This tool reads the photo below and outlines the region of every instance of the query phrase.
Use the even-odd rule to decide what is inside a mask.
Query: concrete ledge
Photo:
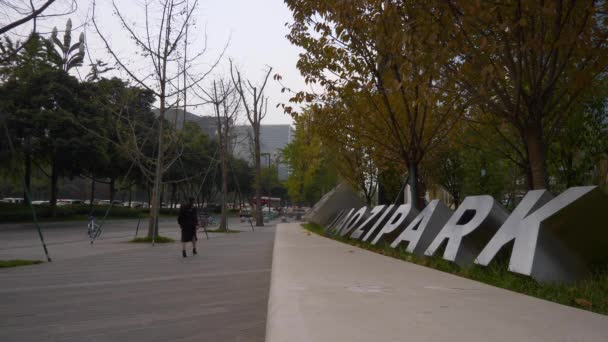
[[[278,225],[275,238],[266,335],[266,342],[345,341],[351,342],[388,341],[431,341],[436,342],[473,341],[539,341],[556,342],[593,341],[608,342],[608,317],[519,294],[424,267],[376,254],[309,233],[295,223]]]

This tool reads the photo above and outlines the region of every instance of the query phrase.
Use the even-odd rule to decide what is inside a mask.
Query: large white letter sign
[[[370,216],[361,224],[354,230],[350,236],[350,238],[357,239],[358,239],[370,228],[370,224],[374,221],[383,210],[386,207],[383,205],[378,205],[373,208],[370,212]]]
[[[392,248],[396,248],[404,241],[409,242],[406,249],[407,252],[422,256],[424,252],[432,242],[445,224],[449,219],[453,212],[442,202],[438,200],[432,200],[426,207],[403,231],[393,242],[391,245]]]
[[[466,198],[449,220],[425,252],[424,254],[431,257],[447,238],[448,242],[443,255],[443,259],[455,262],[462,266],[472,264],[476,256],[508,217],[508,212],[490,196],[485,195],[483,196],[471,196]]]
[[[326,230],[329,232],[335,232],[333,233],[339,232],[342,228],[349,220],[353,213],[355,209],[353,207],[352,209],[345,211],[345,214],[330,228]]]
[[[502,247],[514,239],[509,265],[510,271],[531,276],[540,281],[556,281],[567,282],[576,280],[585,276],[590,264],[596,262],[606,262],[608,258],[608,196],[595,186],[570,188],[555,198],[545,190],[530,191],[477,258],[475,262],[481,265],[488,265]]]
[[[378,231],[378,227],[382,224],[391,212],[392,212],[395,205],[388,205],[387,207],[382,214],[375,223],[367,232],[364,236],[362,240],[362,241],[366,241],[373,236]]]
[[[376,244],[379,240],[383,238],[390,239],[395,237],[399,232],[399,228],[403,227],[413,219],[419,212],[409,204],[404,204],[399,206],[389,220],[375,237],[372,241],[372,244]]]
[[[342,209],[344,210],[340,210],[336,216],[334,218],[328,226],[327,224],[326,230],[334,227],[340,220],[347,211],[346,209]]]
[[[365,217],[365,215],[367,211],[367,207],[363,206],[349,218],[349,219],[342,227],[337,233],[341,236],[343,236],[349,234]]]

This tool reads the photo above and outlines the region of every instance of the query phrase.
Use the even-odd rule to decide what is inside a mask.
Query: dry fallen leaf
[[[589,308],[592,307],[592,302],[588,301],[588,300],[581,298],[577,298],[573,300],[576,304],[580,306]]]

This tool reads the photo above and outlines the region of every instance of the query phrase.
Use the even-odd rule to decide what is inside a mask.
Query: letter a
[[[441,229],[451,216],[452,212],[444,203],[438,200],[432,200],[427,206],[403,231],[392,243],[390,247],[395,248],[404,241],[409,241],[406,250],[407,252],[422,256],[427,248],[437,235]]]

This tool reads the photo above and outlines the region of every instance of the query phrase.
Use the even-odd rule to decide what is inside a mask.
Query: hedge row
[[[54,219],[60,220],[63,219],[70,219],[85,218],[91,214],[96,217],[103,217],[108,207],[109,206],[94,206],[93,210],[87,205],[69,205],[67,206],[57,206]],[[23,222],[32,220],[32,213],[29,207],[19,204],[0,204],[0,222]],[[112,207],[108,216],[122,218],[137,218],[141,214],[141,210],[123,207]],[[39,219],[47,219],[51,218],[51,213],[50,206],[46,205],[39,205],[34,206],[36,214]]]
[[[71,219],[85,219],[91,214],[97,218],[103,218],[109,206],[94,206],[92,211],[90,205],[68,205],[66,206],[57,206],[54,220]],[[27,222],[33,220],[31,211],[29,207],[21,204],[0,203],[0,223],[17,222]],[[133,218],[144,217],[149,213],[148,209],[137,209],[126,207],[112,207],[107,217],[116,218]],[[34,206],[38,219],[45,220],[51,219],[50,210],[50,206],[46,205],[37,205]],[[178,209],[163,208],[159,211],[161,215],[177,215]]]

